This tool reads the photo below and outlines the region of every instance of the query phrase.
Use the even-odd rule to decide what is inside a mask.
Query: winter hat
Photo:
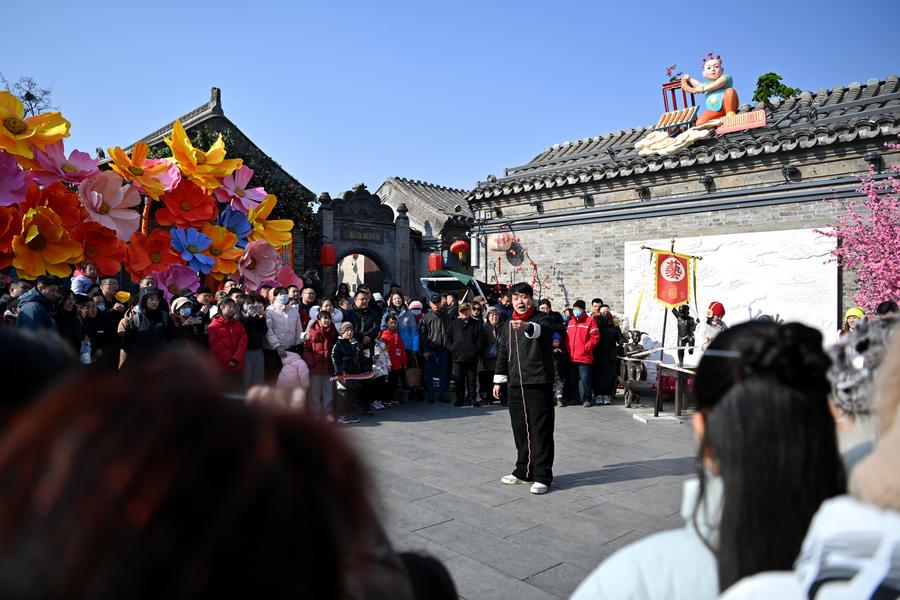
[[[716,301],[710,302],[709,309],[713,315],[721,319],[726,313],[725,309],[722,303]]]
[[[435,293],[431,293],[428,298],[428,302],[432,304],[438,304],[440,303],[442,298],[440,294]]]
[[[339,331],[340,334],[343,334],[345,331],[354,329],[352,323],[346,321],[341,324]]]
[[[417,309],[421,310],[423,307],[422,303],[419,301],[414,301],[409,304],[409,308],[410,310]]]
[[[580,308],[583,310],[587,309],[586,308],[586,303],[583,299],[579,299],[578,301],[577,299],[573,305],[573,308]]]
[[[861,307],[857,306],[851,308],[846,311],[845,316],[845,321],[850,317],[856,317],[859,319],[865,318],[864,310]]]
[[[179,297],[174,300],[172,304],[172,312],[177,313],[186,305],[190,305],[191,301],[187,298],[183,297]]]
[[[561,340],[561,335],[558,333],[554,333],[552,337],[553,340]]]

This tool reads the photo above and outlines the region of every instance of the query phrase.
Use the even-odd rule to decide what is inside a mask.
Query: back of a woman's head
[[[835,436],[834,423],[826,398],[818,394],[807,393],[768,379],[750,378],[738,383],[726,394],[707,418],[703,446],[712,455],[723,482],[724,495],[717,553],[720,586],[723,591],[742,578],[764,571],[790,569],[799,551],[811,519],[823,501],[845,492],[845,478]]]
[[[772,381],[825,398],[830,393],[830,384],[827,376],[830,360],[823,348],[823,338],[819,331],[798,323],[777,324],[768,322],[752,321],[734,326],[719,334],[712,342],[698,364],[694,385],[694,396],[697,409],[705,413],[712,411],[734,384],[747,378],[756,377]]]
[[[0,396],[0,425],[3,425],[19,411],[25,408],[45,389],[66,379],[78,365],[78,357],[70,346],[58,335],[49,331],[36,332],[32,330],[1,327],[0,332],[0,381],[3,381],[3,392]]]
[[[267,412],[222,398],[221,387],[209,366],[175,353],[140,371],[118,377],[86,379],[50,395],[22,415],[0,445],[0,594],[4,598],[89,598],[338,597],[352,540],[367,536],[373,519],[365,498],[362,468],[350,449],[330,429],[298,415]]]

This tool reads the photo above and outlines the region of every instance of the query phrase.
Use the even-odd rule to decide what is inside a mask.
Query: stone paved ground
[[[425,551],[441,558],[452,573],[461,596],[468,600],[507,599],[524,600],[566,598],[598,563],[615,550],[650,533],[683,525],[679,512],[682,484],[694,469],[691,422],[641,424],[620,404],[587,409],[580,407],[557,408],[555,478],[550,494],[533,496],[525,485],[505,486],[498,479],[511,471],[515,457],[507,410],[500,407],[458,408],[442,404],[410,404],[388,409],[347,429],[352,439],[370,467],[374,482],[375,503],[396,549]]]

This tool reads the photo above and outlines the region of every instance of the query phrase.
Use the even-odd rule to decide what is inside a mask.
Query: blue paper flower
[[[201,253],[211,245],[211,239],[193,228],[186,229],[172,229],[171,234],[172,240],[171,244],[173,248],[181,254],[181,258],[188,263],[188,266],[192,269],[203,274],[208,274],[215,264],[215,259]]]
[[[236,247],[242,249],[246,247],[248,237],[253,230],[252,226],[249,222],[246,215],[230,207],[226,207],[220,211],[220,215],[218,220],[218,224],[237,236],[237,240]]]

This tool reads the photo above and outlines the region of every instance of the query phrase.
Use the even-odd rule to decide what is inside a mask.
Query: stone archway
[[[360,285],[364,284],[374,292],[383,292],[386,283],[392,281],[390,271],[382,258],[374,255],[368,250],[355,249],[337,258],[336,284],[347,283],[352,294]]]

